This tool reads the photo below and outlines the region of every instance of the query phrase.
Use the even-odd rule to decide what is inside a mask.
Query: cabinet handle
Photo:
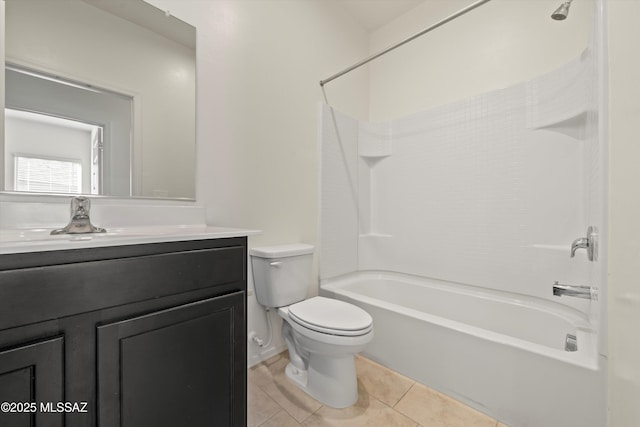
[[[269,264],[271,267],[280,268],[281,264],[283,263],[281,262],[275,261],[277,262],[272,262]]]

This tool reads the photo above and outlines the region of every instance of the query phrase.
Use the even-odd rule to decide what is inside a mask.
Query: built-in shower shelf
[[[361,153],[360,157],[365,160],[370,167],[374,165],[379,161],[390,156],[390,154],[370,155],[362,155]]]
[[[358,155],[362,158],[371,162],[390,156],[392,153],[392,133],[390,123],[374,123],[360,122],[358,132]]]
[[[533,128],[535,130],[548,130],[566,135],[576,140],[585,140],[589,118],[591,115],[595,120],[596,113],[595,111],[583,110],[572,112],[559,117],[552,121],[548,121],[536,124]]]
[[[393,236],[389,234],[379,233],[362,233],[364,234],[359,234],[359,238],[392,238]]]
[[[567,245],[541,244],[533,244],[532,247],[538,249],[551,250],[556,251],[560,251],[569,253],[571,248]]]

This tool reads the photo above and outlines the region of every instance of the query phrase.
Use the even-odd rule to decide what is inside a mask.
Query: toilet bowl
[[[305,298],[309,279],[303,279],[305,270],[310,275],[313,249],[311,245],[297,244],[260,248],[250,250],[257,298],[259,303],[267,307],[278,308],[278,314],[283,319],[282,334],[289,351],[290,361],[286,368],[286,376],[303,390],[324,404],[336,408],[344,408],[354,404],[358,397],[354,356],[365,348],[373,337],[372,317],[361,308],[343,301],[322,297]]]
[[[283,319],[282,333],[288,348],[291,362],[286,367],[286,376],[313,397],[327,405],[336,408],[344,408],[354,404],[358,397],[354,356],[365,348],[373,337],[372,319],[368,313],[358,307],[341,301],[320,297],[315,297],[288,307],[279,308],[278,313]],[[354,317],[360,317],[360,328],[356,330],[352,329],[353,323],[340,326],[340,321],[332,317],[336,303],[344,304],[341,312],[349,312]],[[312,303],[318,310],[327,309],[324,319],[319,316],[313,318],[313,323],[309,322],[309,318],[299,314],[299,304]]]

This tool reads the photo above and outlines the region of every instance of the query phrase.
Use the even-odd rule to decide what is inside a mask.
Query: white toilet
[[[296,385],[321,402],[333,408],[344,408],[354,404],[358,397],[354,355],[360,352],[373,337],[372,317],[359,307],[339,300],[321,297],[306,298],[311,272],[314,246],[304,244],[290,244],[286,245],[251,248],[250,253],[256,294],[259,304],[267,307],[278,308],[278,314],[283,318],[282,333],[289,350],[290,362],[286,368],[286,374]]]

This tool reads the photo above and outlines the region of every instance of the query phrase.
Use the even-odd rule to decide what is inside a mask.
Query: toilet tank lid
[[[255,256],[263,258],[279,258],[311,254],[314,250],[314,246],[312,245],[301,243],[294,243],[296,244],[291,244],[257,247],[251,248],[249,252],[251,256]]]

